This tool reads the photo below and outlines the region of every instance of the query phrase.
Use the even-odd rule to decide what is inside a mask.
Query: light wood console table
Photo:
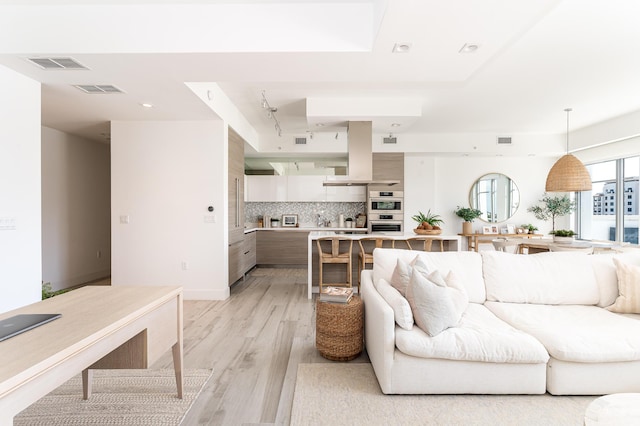
[[[91,369],[136,368],[146,368],[167,351],[172,348],[178,398],[182,398],[183,386],[183,319],[183,296],[181,287],[148,287],[88,286],[12,311],[0,314],[0,319],[19,314],[42,313],[62,313],[61,318],[11,338],[0,343],[0,425],[11,425],[15,415],[80,372],[83,372],[83,397],[89,399],[91,392]]]
[[[461,232],[460,237],[467,237],[467,251],[478,251],[478,244],[482,242],[490,242],[494,239],[499,238],[540,238],[544,236],[541,234],[475,234],[462,234]]]

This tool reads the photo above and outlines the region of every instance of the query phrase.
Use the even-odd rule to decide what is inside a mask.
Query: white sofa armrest
[[[391,371],[393,364],[395,345],[395,319],[393,310],[382,297],[375,288],[373,282],[373,272],[369,270],[362,271],[361,284],[361,289],[365,312],[365,341],[367,352],[383,393],[389,393],[391,390]]]

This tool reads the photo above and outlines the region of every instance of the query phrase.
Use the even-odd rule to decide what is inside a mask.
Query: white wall
[[[508,176],[518,185],[521,199],[520,205],[515,215],[505,223],[511,223],[517,226],[530,222],[539,227],[541,233],[547,234],[551,229],[551,223],[537,220],[527,209],[532,206],[538,204],[538,200],[543,197],[546,175],[556,159],[536,157],[437,157],[424,154],[405,154],[405,225],[408,231],[416,224],[410,217],[420,211],[426,213],[428,209],[444,218],[443,233],[456,234],[462,231],[462,220],[453,213],[457,206],[469,206],[469,192],[474,182],[483,174],[499,172]],[[474,229],[481,229],[485,222],[478,220],[473,222]],[[568,223],[569,217],[559,219],[559,224]]]
[[[222,121],[174,122],[129,122],[115,121],[111,127],[112,285],[182,285],[187,299],[219,300],[229,297],[226,213],[228,157],[227,129]],[[205,223],[205,218],[209,204],[215,208],[216,223]],[[129,224],[120,223],[122,216],[128,216]]]
[[[0,168],[0,228],[13,228],[0,230],[0,313],[41,300],[41,218],[40,179],[41,173],[40,164],[40,84],[5,68],[0,65],[0,83],[2,87],[2,95],[0,99]]]
[[[50,282],[54,290],[66,288],[110,275],[110,162],[108,145],[87,140],[42,126],[42,277],[44,282]]]

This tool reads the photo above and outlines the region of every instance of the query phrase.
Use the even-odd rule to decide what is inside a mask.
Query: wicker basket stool
[[[340,361],[348,361],[356,358],[363,351],[363,303],[359,296],[354,295],[348,304],[324,302],[316,301],[316,346],[321,355],[329,360]]]

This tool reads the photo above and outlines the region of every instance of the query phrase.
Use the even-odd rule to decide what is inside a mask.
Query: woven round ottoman
[[[594,400],[586,409],[584,423],[587,426],[604,425],[610,426],[615,425],[636,425],[640,424],[640,393],[619,393],[617,394],[605,395]]]
[[[359,296],[354,295],[348,304],[339,303],[321,302],[317,299],[316,306],[316,346],[321,355],[329,360],[340,361],[348,361],[356,358],[363,351],[363,303]]]

